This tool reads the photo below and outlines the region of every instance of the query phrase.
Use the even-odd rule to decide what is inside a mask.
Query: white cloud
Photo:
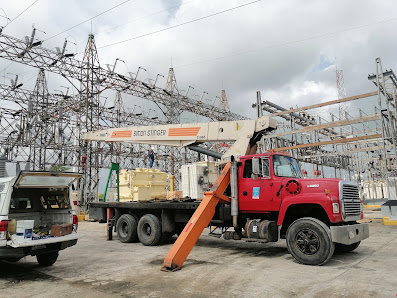
[[[393,37],[396,21],[378,22],[397,17],[393,1],[291,1],[263,1],[213,17],[107,48],[102,46],[172,26],[240,5],[250,1],[216,1],[204,0],[182,1],[179,9],[155,13],[176,5],[178,1],[151,0],[147,1],[131,1],[91,21],[98,49],[101,64],[113,64],[116,58],[122,58],[127,64],[118,64],[117,71],[125,74],[128,70],[135,72],[139,66],[146,68],[148,73],[140,73],[139,78],[146,81],[148,74],[154,79],[158,73],[166,75],[172,59],[180,89],[187,89],[189,85],[194,86],[194,93],[200,96],[203,91],[208,91],[211,102],[219,94],[223,84],[233,111],[254,117],[256,112],[250,106],[255,100],[255,92],[261,89],[263,99],[276,100],[284,107],[305,105],[336,98],[335,68],[329,67],[321,71],[314,71],[322,59],[336,63],[344,72],[347,94],[352,95],[374,90],[373,85],[366,80],[367,74],[375,71],[375,57],[382,57],[385,68],[395,68],[397,55],[397,40]],[[9,26],[4,29],[4,33],[21,38],[26,35],[30,35],[32,23],[48,34],[38,33],[38,38],[45,39],[77,24],[121,2],[97,1],[59,1],[41,0]],[[77,39],[77,52],[83,52],[88,35],[91,31],[90,21],[43,43],[45,47],[53,48],[61,45],[67,35],[71,41]],[[27,0],[18,2],[4,1],[1,6],[12,19],[32,2]],[[31,72],[24,75],[24,81],[35,75],[31,68],[14,64],[1,74]],[[68,83],[60,78],[50,75],[50,92]],[[134,101],[151,108],[150,104],[126,97],[125,101]],[[0,71],[10,63],[0,58]],[[68,51],[76,51],[76,45],[69,44]],[[352,30],[346,30],[368,24],[373,24]],[[165,84],[165,80],[159,77],[159,84]],[[34,79],[25,85],[34,86]]]
[[[337,97],[336,88],[333,86],[323,82],[305,81],[301,83],[292,83],[287,85],[280,89],[276,90],[269,89],[262,92],[262,100],[268,100],[288,109],[291,107],[295,108],[298,106],[306,106],[306,105],[318,103],[334,99]]]

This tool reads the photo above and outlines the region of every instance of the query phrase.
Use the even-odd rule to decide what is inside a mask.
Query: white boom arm
[[[173,146],[187,146],[207,142],[234,141],[234,143],[222,157],[223,161],[232,155],[238,157],[244,155],[256,153],[251,152],[252,148],[264,133],[276,129],[277,122],[269,116],[264,116],[255,120],[228,121],[201,123],[179,124],[148,126],[137,126],[118,128],[114,128],[84,133],[83,140],[88,141],[121,142]]]

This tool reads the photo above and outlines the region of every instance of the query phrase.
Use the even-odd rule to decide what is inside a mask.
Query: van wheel
[[[288,229],[286,237],[288,250],[293,257],[300,263],[308,265],[321,265],[327,262],[333,255],[335,248],[334,242],[332,242],[330,230],[327,225],[317,219],[308,217],[299,219],[293,222]]]
[[[160,243],[162,238],[162,232],[161,223],[158,217],[152,214],[145,214],[147,215],[142,216],[138,224],[138,237],[141,243],[146,246],[154,246]]]
[[[117,221],[116,226],[116,232],[119,239],[122,243],[138,242],[137,233],[137,221],[135,217],[133,215],[129,214],[122,214]]]
[[[40,266],[45,267],[53,265],[57,260],[59,253],[57,252],[52,252],[50,253],[40,254],[36,255],[37,262],[38,262]]]
[[[361,241],[348,245],[346,245],[338,243],[335,244],[335,252],[340,253],[346,253],[350,252],[354,250],[360,245]]]

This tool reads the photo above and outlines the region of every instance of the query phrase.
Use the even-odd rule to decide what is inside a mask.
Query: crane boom
[[[230,141],[234,143],[221,158],[225,160],[232,155],[237,157],[243,155],[250,154],[252,149],[263,134],[276,128],[276,121],[272,118],[268,116],[264,116],[255,120],[226,121],[201,123],[177,124],[149,126],[137,126],[118,128],[113,128],[89,132],[85,133],[83,137],[85,141],[124,142],[134,143],[171,146],[186,146],[208,142]]]

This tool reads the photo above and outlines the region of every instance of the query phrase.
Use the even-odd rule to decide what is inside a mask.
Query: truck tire
[[[116,229],[117,235],[119,239],[122,243],[127,243],[136,242],[138,241],[137,232],[137,221],[135,217],[133,215],[129,214],[122,214],[117,221],[116,225]]]
[[[314,218],[306,217],[307,218],[302,218],[295,221],[289,226],[286,237],[287,247],[291,255],[299,262],[306,265],[322,265],[328,261],[333,255],[335,249],[335,245],[332,241],[329,227],[319,220]]]
[[[59,253],[57,252],[52,252],[50,253],[40,254],[36,255],[37,262],[38,262],[40,266],[45,267],[53,265],[57,260]]]
[[[335,243],[335,252],[340,253],[346,253],[350,252],[354,250],[360,245],[361,241],[348,245],[341,244],[339,243]]]
[[[161,223],[158,217],[152,214],[147,214],[143,216],[142,216],[139,221],[137,230],[138,232],[138,236],[139,240],[143,245],[148,246],[153,246],[157,245],[161,242],[162,238],[162,232]]]

